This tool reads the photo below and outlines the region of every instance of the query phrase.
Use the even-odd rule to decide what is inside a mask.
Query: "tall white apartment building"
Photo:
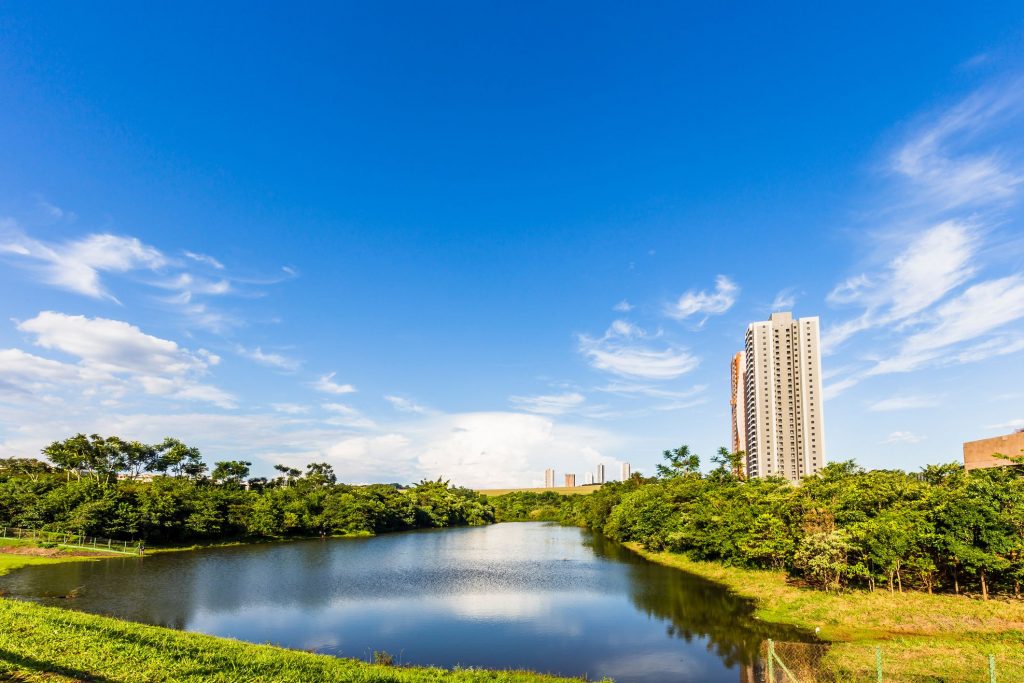
[[[545,488],[553,488],[555,485],[555,473],[554,469],[549,468],[545,470]]]
[[[626,481],[630,478],[631,474],[631,467],[629,463],[621,463],[621,481]]]
[[[595,480],[597,484],[605,484],[605,468],[604,464],[598,464],[596,472],[596,478]]]
[[[747,330],[742,387],[744,414],[747,477],[783,477],[797,484],[803,478],[817,473],[825,464],[824,439],[821,387],[821,361],[818,317],[793,319],[791,313],[773,313],[768,321],[752,323]]]

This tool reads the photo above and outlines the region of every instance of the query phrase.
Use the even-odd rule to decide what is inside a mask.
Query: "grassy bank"
[[[524,492],[537,493],[556,493],[562,495],[588,495],[600,489],[600,485],[591,485],[587,484],[574,487],[526,488],[486,489],[475,489],[475,492],[487,496],[500,496],[512,493]]]
[[[756,616],[766,621],[790,624],[813,631],[832,644],[821,666],[853,678],[872,679],[875,647],[882,646],[886,680],[987,681],[987,656],[996,655],[1000,682],[1024,680],[1024,600],[980,600],[966,597],[913,592],[891,594],[887,591],[830,593],[790,585],[783,572],[740,569],[714,563],[693,561],[680,554],[647,552],[637,544],[626,545],[647,559],[711,579],[757,602]]]
[[[218,682],[273,681],[277,682],[340,681],[359,683],[419,683],[423,682],[466,683],[549,683],[571,680],[526,672],[462,670],[384,666],[285,649],[150,626],[0,598],[0,680],[33,681],[101,681],[107,683],[147,683],[155,681]]]
[[[9,538],[0,538],[0,577],[12,570],[23,567],[72,561],[91,561],[100,558],[58,549],[54,549],[50,555],[41,555],[21,554],[27,549],[37,548],[37,544],[29,540]]]

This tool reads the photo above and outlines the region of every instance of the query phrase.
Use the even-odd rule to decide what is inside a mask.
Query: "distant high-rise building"
[[[597,467],[596,477],[595,480],[597,484],[605,484],[605,466],[602,464],[598,464]]]
[[[575,478],[575,474],[570,473],[564,475],[564,487],[576,487]]]
[[[730,402],[732,411],[732,452],[747,452],[746,435],[746,402],[744,378],[745,374],[745,352],[738,352],[733,357],[730,363],[732,389]]]
[[[630,478],[631,474],[631,467],[629,463],[621,463],[621,481],[626,481]]]
[[[743,407],[745,426],[746,474],[751,477],[782,476],[795,483],[818,472],[825,464],[824,439],[820,371],[819,319],[815,317],[793,320],[791,313],[772,313],[768,321],[752,323],[747,329],[742,383],[734,376],[733,383],[742,385]]]
[[[594,484],[594,474],[588,472],[586,475],[585,480],[585,484],[590,485]]]
[[[545,488],[553,488],[555,485],[555,472],[553,468],[549,468],[545,470]]]

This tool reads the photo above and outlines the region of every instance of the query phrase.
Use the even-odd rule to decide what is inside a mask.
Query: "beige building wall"
[[[791,313],[773,313],[768,321],[750,324],[746,336],[745,361],[746,436],[748,477],[780,476],[796,482],[819,471],[825,463],[823,418],[821,398],[819,320],[814,316],[793,321]]]
[[[1013,465],[1011,460],[993,457],[997,453],[1005,456],[1014,457],[1024,456],[1024,432],[1018,432],[1012,434],[963,443],[964,466],[966,470]]]

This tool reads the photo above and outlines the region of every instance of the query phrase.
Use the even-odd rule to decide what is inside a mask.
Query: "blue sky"
[[[729,440],[728,363],[748,324],[779,308],[821,317],[825,339],[826,457],[907,469],[959,459],[961,442],[1024,427],[1024,66],[1020,4],[742,8],[736,5],[560,3],[552,7],[456,3],[171,6],[3,3],[0,12],[0,456],[33,455],[51,440],[84,430],[153,441],[172,434],[201,447],[208,460],[247,458],[262,475],[275,463],[332,462],[345,481],[391,481],[443,476],[466,485],[541,484],[545,467],[582,474],[623,461],[649,473],[663,449],[687,443],[706,459]]]

